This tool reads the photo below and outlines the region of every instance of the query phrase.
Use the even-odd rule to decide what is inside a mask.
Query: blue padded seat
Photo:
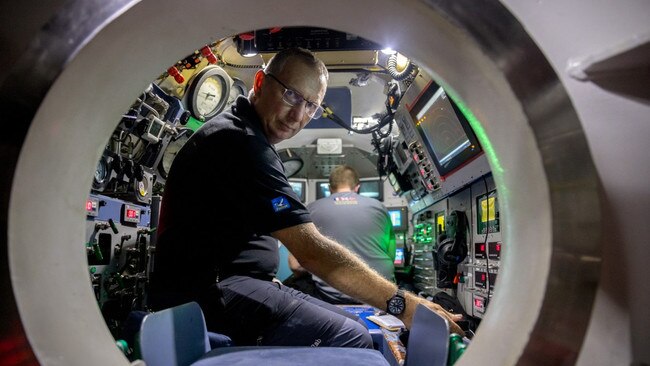
[[[380,352],[370,349],[366,349],[335,347],[226,347],[214,349],[206,354],[191,366],[214,366],[218,365],[241,366],[277,366],[298,365],[321,366],[341,366],[345,365],[364,366],[390,366],[388,362]]]
[[[185,304],[146,315],[141,325],[137,345],[138,354],[149,366],[176,366],[241,365],[286,366],[295,365],[324,366],[354,365],[365,366],[389,366],[389,364],[380,352],[368,349],[329,347],[222,347],[211,350],[203,314],[199,305],[194,302]]]

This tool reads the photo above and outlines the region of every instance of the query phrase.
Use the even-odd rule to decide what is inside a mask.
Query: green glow
[[[470,124],[488,158],[490,164],[494,173],[503,174],[504,170],[495,152],[491,142],[488,137],[481,123],[466,105],[458,98],[454,96],[453,99],[456,104]]]
[[[196,131],[204,122],[201,121],[196,119],[191,116],[190,117],[185,127],[189,128],[193,131]]]

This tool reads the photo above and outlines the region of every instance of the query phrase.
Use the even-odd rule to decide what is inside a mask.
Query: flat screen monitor
[[[320,199],[325,197],[329,197],[330,195],[329,183],[325,181],[320,181],[322,182],[316,182],[316,199]]]
[[[367,197],[374,198],[378,200],[383,201],[383,182],[379,179],[372,179],[368,180],[364,180],[360,181],[359,194]],[[327,197],[331,194],[329,186],[329,182],[322,181],[320,182],[316,182],[316,199]]]
[[[306,181],[302,180],[289,180],[289,183],[292,189],[296,194],[299,197],[300,201],[304,203],[306,199]]]
[[[359,194],[370,198],[374,198],[380,201],[383,201],[383,181],[380,179],[371,179],[367,180],[361,180],[360,183]]]
[[[391,220],[393,226],[393,230],[397,232],[398,231],[404,231],[408,230],[408,224],[407,209],[404,205],[400,207],[388,207],[387,210]]]
[[[410,113],[416,123],[417,129],[441,177],[447,175],[481,153],[481,147],[467,120],[454,101],[450,99],[442,88],[432,81],[414,105]]]

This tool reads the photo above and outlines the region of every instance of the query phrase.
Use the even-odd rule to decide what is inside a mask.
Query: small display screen
[[[394,231],[404,231],[408,230],[408,226],[407,207],[402,206],[400,207],[387,207],[387,211],[391,220]]]
[[[485,289],[486,287],[487,277],[487,273],[483,271],[475,271],[474,276],[475,282],[475,286],[481,288]]]
[[[373,198],[378,200],[383,201],[383,182],[378,179],[374,180],[368,180],[360,182],[359,194],[366,197]]]
[[[149,127],[149,133],[154,136],[159,136],[163,126],[163,124],[158,121],[155,118],[151,123]]]
[[[131,209],[127,209],[126,212],[126,217],[129,218],[136,218],[138,217],[138,213],[137,210]]]
[[[489,277],[489,287],[491,291],[492,289],[493,291],[497,276],[497,273],[488,273],[484,271],[478,271],[478,270],[474,272],[474,279],[475,285],[476,287],[485,289],[488,279],[488,275]]]
[[[479,312],[482,313],[484,313],[486,305],[486,300],[484,297],[475,295],[473,300],[474,302],[473,304],[475,309]]]
[[[500,242],[490,242],[489,245],[488,251],[489,255],[489,259],[496,260],[500,260],[501,246],[502,246]]]
[[[290,180],[289,183],[291,187],[294,192],[299,197],[300,201],[304,203],[306,198],[306,182],[304,181],[294,181]]]
[[[316,185],[316,198],[318,199],[326,197],[329,197],[331,193],[330,194],[329,183],[327,182],[317,182]]]
[[[499,213],[499,209],[496,191],[494,191],[486,195],[484,195],[477,197],[477,233],[482,234],[500,232]]]
[[[365,180],[360,182],[359,194],[366,197],[373,198],[378,200],[383,201],[383,182],[378,179],[374,180]],[[316,198],[318,199],[330,196],[331,192],[330,191],[329,182],[316,182]]]
[[[444,232],[445,232],[445,213],[443,212],[439,212],[435,214],[435,223],[436,221],[435,233],[436,237],[437,237]]]
[[[482,150],[467,120],[456,104],[449,98],[443,89],[432,81],[410,112],[416,124],[417,129],[439,172],[443,176],[448,174],[481,152]]]
[[[404,266],[405,262],[405,258],[404,249],[403,247],[400,247],[396,248],[396,253],[394,261],[394,266],[396,267],[400,267]]]
[[[401,224],[402,219],[401,216],[401,212],[398,210],[389,211],[389,212],[393,227],[394,226],[400,226]]]
[[[486,247],[485,243],[475,243],[475,258],[478,259],[485,259],[486,257]]]

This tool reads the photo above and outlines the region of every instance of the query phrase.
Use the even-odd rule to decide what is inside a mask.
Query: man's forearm
[[[360,301],[382,309],[386,309],[386,302],[396,291],[397,287],[391,282],[387,280],[361,260],[353,253],[341,245],[329,239],[324,238],[326,242],[322,243],[322,252],[320,256],[321,260],[314,264],[314,269],[306,268],[332,286],[342,292]],[[325,263],[335,263],[338,265],[330,267],[323,265]]]

